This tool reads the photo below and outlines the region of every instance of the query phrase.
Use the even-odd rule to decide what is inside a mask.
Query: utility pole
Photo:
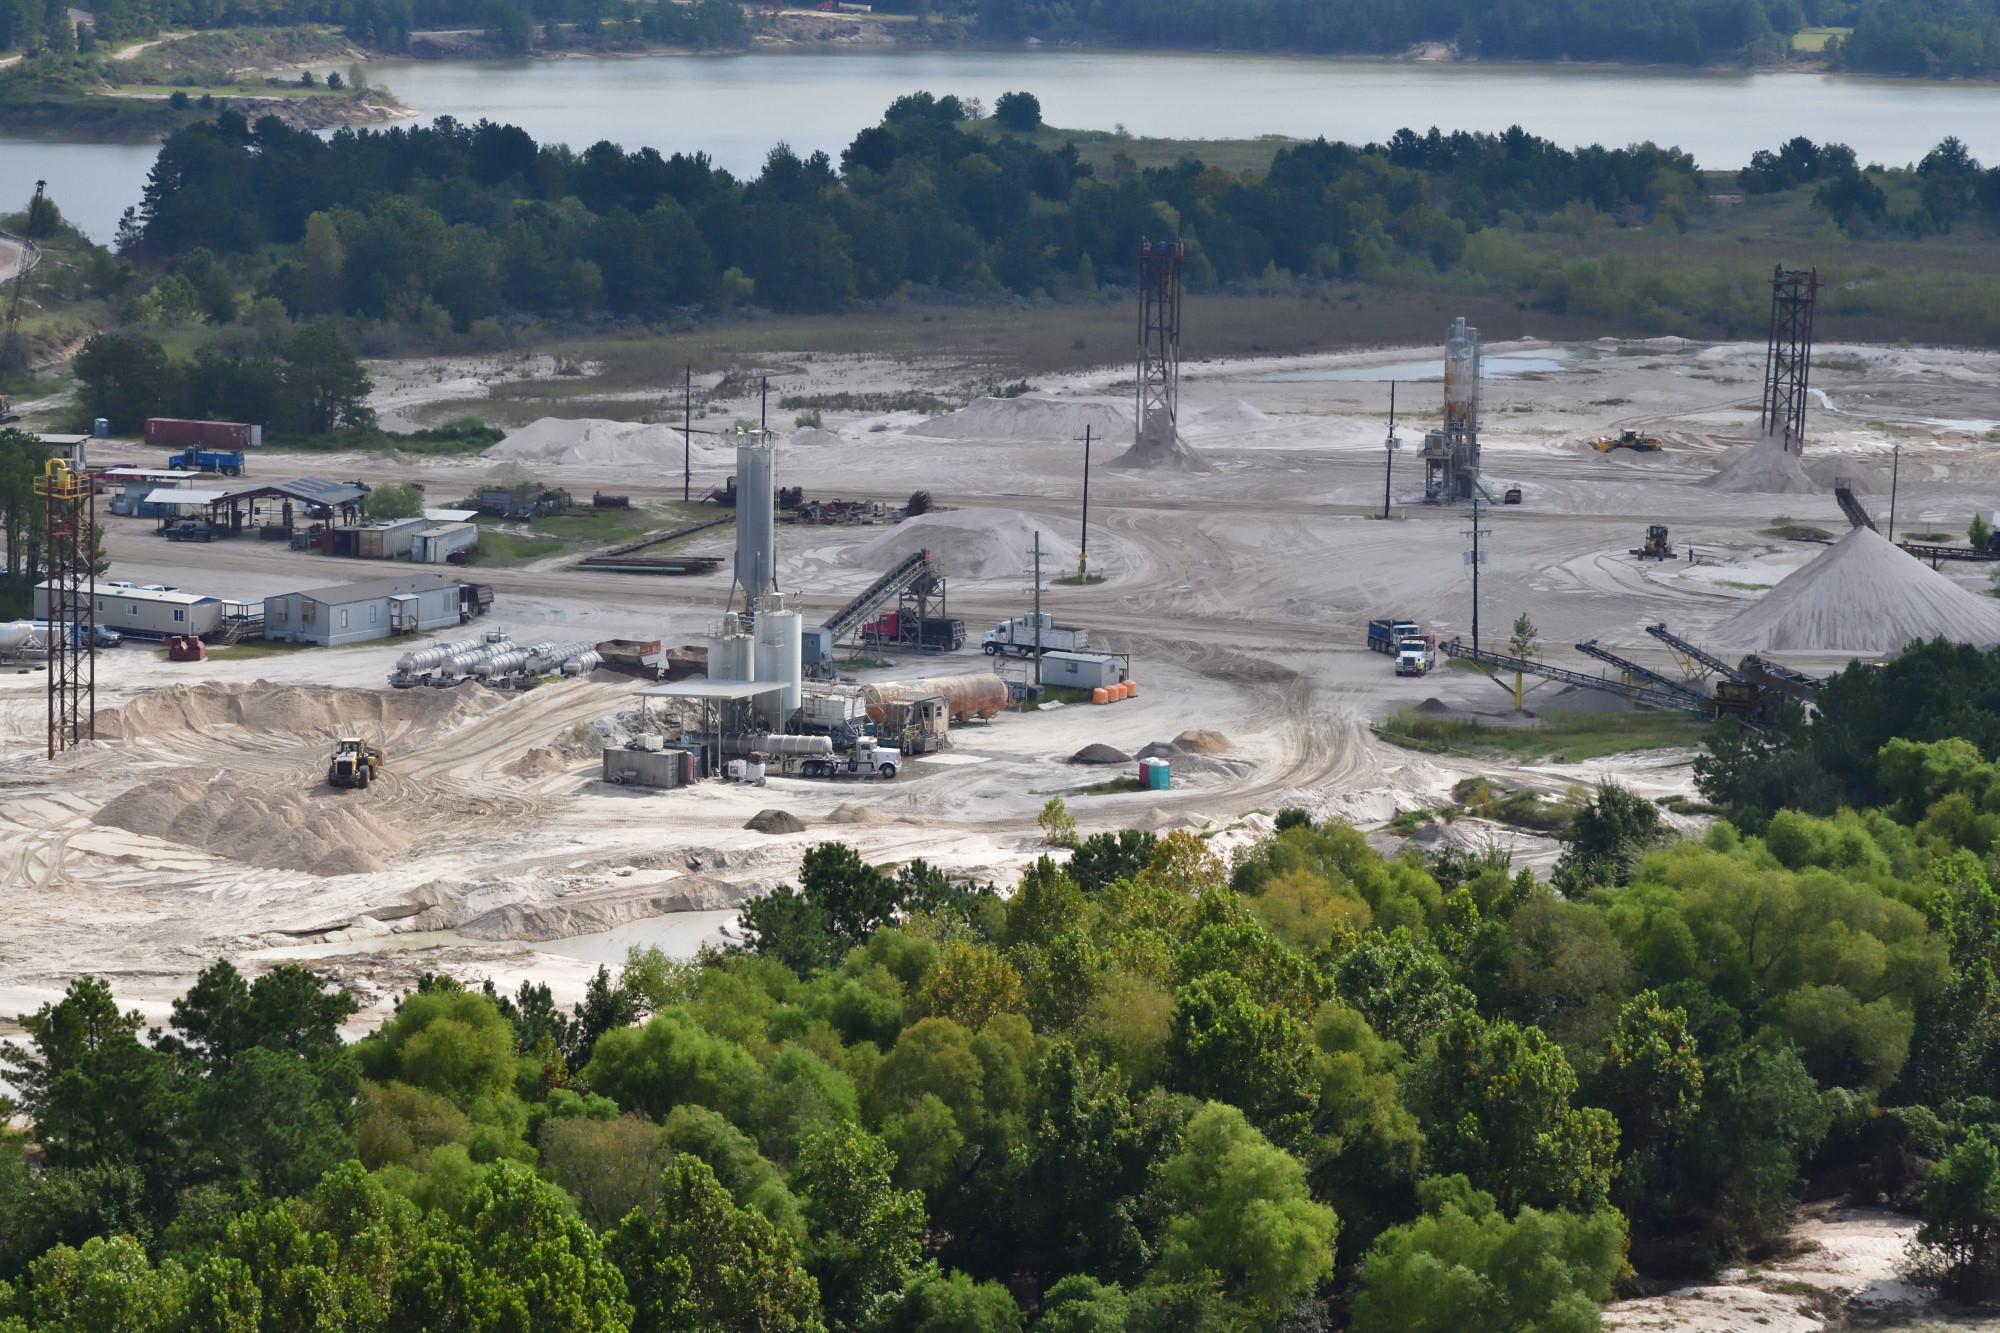
[[[760,416],[759,427],[760,437],[768,437],[768,376],[760,378]]]
[[[1034,570],[1033,611],[1035,630],[1035,683],[1038,689],[1042,684],[1042,623],[1041,604],[1042,584],[1041,561],[1041,545],[1038,530],[1034,533]]]
[[[691,501],[691,364],[684,367],[684,492],[683,499],[685,505]]]
[[[1082,520],[1080,530],[1078,580],[1081,584],[1087,577],[1087,546],[1089,485],[1091,450],[1093,439],[1092,426],[1087,423],[1082,441],[1085,445],[1082,496]]]
[[[1889,517],[1888,539],[1893,543],[1894,537],[1901,446],[1898,444],[1894,446],[1892,458],[1892,492]]]
[[[1391,482],[1394,457],[1400,446],[1395,427],[1396,382],[1392,381],[1386,451],[1384,504],[1382,514],[1384,520],[1389,519],[1391,503]]]
[[[1480,491],[1475,485],[1472,496],[1472,526],[1465,534],[1472,538],[1472,547],[1465,555],[1465,561],[1472,571],[1472,622],[1471,627],[1473,648],[1476,653],[1480,650],[1479,587],[1480,568],[1485,562],[1485,554],[1481,548],[1480,538],[1492,530],[1480,527]]]

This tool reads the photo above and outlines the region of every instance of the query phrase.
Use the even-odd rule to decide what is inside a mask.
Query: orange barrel
[[[1128,698],[1134,696],[1138,691],[1137,682],[1129,679],[1123,683]]]
[[[1091,701],[1095,705],[1102,705],[1109,702],[1109,691],[1104,687],[1093,687]]]

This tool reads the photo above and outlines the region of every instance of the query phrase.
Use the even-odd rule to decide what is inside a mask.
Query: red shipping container
[[[144,425],[144,437],[149,444],[172,447],[194,446],[211,449],[241,449],[259,446],[262,442],[262,427],[245,423],[165,418],[147,418]]]

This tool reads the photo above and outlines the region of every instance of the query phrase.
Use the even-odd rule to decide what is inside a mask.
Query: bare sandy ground
[[[1085,828],[1205,826],[1227,847],[1285,804],[1372,825],[1441,797],[1477,764],[1404,752],[1375,740],[1366,724],[1432,696],[1460,709],[1503,711],[1508,699],[1482,678],[1455,669],[1408,681],[1361,647],[1370,615],[1413,616],[1445,635],[1471,635],[1464,511],[1421,506],[1414,443],[1438,415],[1437,352],[1430,348],[1186,366],[1182,432],[1212,466],[1202,474],[1103,468],[1129,441],[1107,441],[1093,453],[1088,547],[1098,586],[1048,588],[1044,605],[1132,660],[1140,696],[1109,708],[1054,709],[960,730],[948,755],[916,762],[898,783],[857,788],[775,779],[762,791],[720,786],[649,796],[596,783],[597,741],[632,724],[630,683],[604,674],[393,728],[388,781],[364,794],[317,786],[332,724],[293,721],[138,727],[53,763],[40,758],[43,677],[0,675],[0,872],[14,904],[0,947],[0,1015],[31,1005],[84,969],[107,974],[130,1003],[161,1006],[218,952],[257,962],[309,956],[379,999],[426,967],[544,978],[567,995],[616,941],[657,937],[685,950],[717,930],[664,914],[724,909],[790,875],[812,841],[839,836],[879,861],[919,856],[1003,880],[1042,849],[1032,819],[1049,795],[1066,794]],[[1697,346],[1672,341],[1490,347],[1483,433],[1490,486],[1521,485],[1526,504],[1484,511],[1481,637],[1498,646],[1516,612],[1529,612],[1553,658],[1590,668],[1565,646],[1590,637],[1666,670],[1643,626],[1663,619],[1697,641],[1825,547],[1763,535],[1777,518],[1844,531],[1830,494],[1727,493],[1696,485],[1753,434],[1762,345]],[[1806,466],[1851,476],[1884,522],[1891,449],[1902,445],[1898,529],[1962,532],[1970,513],[2000,503],[1991,443],[1996,357],[1951,350],[1825,347]],[[920,414],[839,415],[780,451],[780,480],[818,494],[901,499],[914,490],[1063,535],[1066,558],[1080,534],[1082,444],[1065,438],[938,438]],[[650,581],[577,570],[567,557],[480,573],[498,592],[494,625],[530,639],[625,636],[694,642],[717,621],[728,576]],[[290,792],[259,816],[310,824],[332,802],[380,837],[362,873],[314,874],[292,853],[242,860],[243,831],[180,818],[180,840],[98,818],[127,792],[217,781]],[[168,547],[144,520],[107,519],[112,575],[245,599],[370,573],[254,542]],[[129,646],[99,659],[100,709],[185,681],[380,691],[399,645],[176,665]],[[1248,775],[1180,773],[1169,793],[1080,796],[1104,774],[1060,762],[1093,740],[1131,751],[1193,724],[1230,736]],[[817,621],[871,577],[863,549],[882,528],[780,529],[780,580]],[[381,410],[435,417],[507,380],[553,376],[546,357],[377,366]],[[422,480],[437,503],[524,468],[520,461],[265,455],[253,472]],[[819,355],[771,358],[787,392],[855,392],[964,383],[967,365]],[[1652,754],[1576,767],[1541,765],[1509,776],[1550,791],[1610,774],[1653,796],[1690,789],[1685,755]],[[951,581],[950,608],[975,628],[1027,609],[1029,573],[988,563]],[[677,498],[679,469],[533,465],[550,483]],[[1038,395],[1130,410],[1123,368],[1037,383]],[[1582,441],[1629,423],[1666,435],[1662,454],[1597,456]],[[1698,560],[1639,564],[1628,554],[1648,522],[1665,522]],[[1403,383],[1390,521],[1381,521],[1388,379]],[[807,832],[771,838],[741,826],[766,805],[799,814]],[[958,662],[909,661],[876,677],[989,668],[975,651]],[[618,418],[625,391],[596,402],[561,382],[571,411]],[[1547,859],[1547,843],[1500,831],[1531,865]],[[882,823],[832,822],[850,802],[878,812]],[[1982,566],[1946,567],[1967,589],[1985,591]],[[748,401],[709,403],[710,413],[755,415]],[[727,469],[697,468],[697,494]],[[727,553],[726,534],[695,548]]]

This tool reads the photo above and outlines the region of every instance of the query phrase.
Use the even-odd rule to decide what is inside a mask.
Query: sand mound
[[[1454,710],[1439,698],[1433,696],[1425,699],[1412,710],[1417,713],[1427,715],[1451,714]]]
[[[92,818],[95,823],[179,843],[252,865],[330,876],[383,870],[404,841],[369,813],[364,792],[280,790],[246,786],[219,772],[205,775],[183,771],[142,783],[102,806]]]
[[[1231,432],[1255,430],[1270,426],[1274,419],[1243,399],[1233,399],[1200,409],[1189,415],[1184,424],[1187,429],[1208,432]]]
[[[814,447],[843,445],[849,442],[845,438],[832,431],[817,427],[808,427],[794,432],[783,440],[781,446]]]
[[[752,816],[745,824],[745,828],[768,834],[785,834],[803,832],[806,826],[797,816],[782,810],[767,808]]]
[[[981,506],[928,513],[902,523],[846,553],[847,562],[884,572],[920,549],[931,549],[948,577],[983,578],[1025,576],[1033,569],[1035,535],[1040,536],[1044,573],[1052,575],[1076,565],[1077,547],[1051,529],[1016,511]]]
[[[1173,469],[1187,471],[1205,471],[1208,467],[1206,460],[1183,439],[1163,414],[1156,414],[1149,421],[1147,429],[1132,447],[1111,461],[1109,466],[1130,469]]]
[[[120,707],[97,714],[97,738],[119,740],[176,731],[206,731],[225,726],[290,735],[321,733],[330,737],[344,730],[379,737],[394,729],[443,727],[486,711],[504,702],[497,694],[481,690],[384,690],[286,685],[261,680],[247,685],[210,682],[172,686],[147,693]]]
[[[1702,487],[1733,493],[1819,494],[1824,488],[1806,472],[1799,456],[1786,450],[1778,437],[1766,437],[1753,445],[1734,454],[1711,476],[1695,483]]]
[[[1556,692],[1538,711],[1539,716],[1546,717],[1557,714],[1575,714],[1592,715],[1637,711],[1641,705],[1624,696],[1605,691],[1570,685]]]
[[[561,750],[547,746],[538,746],[528,750],[503,767],[503,771],[512,777],[533,778],[547,776],[565,771],[570,761]]]
[[[1091,743],[1069,757],[1068,763],[1087,765],[1103,765],[1130,763],[1132,756],[1111,746],[1101,743]]]
[[[684,461],[683,436],[667,425],[592,419],[571,419],[544,417],[516,430],[483,452],[485,458],[532,464],[564,466],[623,466],[664,468]],[[698,437],[693,444],[693,460],[699,464],[712,464],[725,459],[729,451]]]
[[[1132,420],[1116,406],[1101,402],[1022,396],[1011,398],[981,397],[966,407],[922,423],[910,432],[932,438],[957,439],[1070,441],[1081,438],[1087,424],[1097,439],[1126,439],[1132,431]]]
[[[2000,642],[2000,602],[1971,593],[1867,528],[1856,528],[1715,631],[1712,638],[1731,648],[1819,652],[1894,653],[1912,642],[1941,637],[1985,648]]]
[[[1230,739],[1221,733],[1205,729],[1188,729],[1177,735],[1172,743],[1174,747],[1184,753],[1201,754],[1233,753],[1237,748]]]
[[[828,822],[843,824],[864,825],[877,825],[898,822],[895,816],[874,807],[855,803],[844,803],[835,807],[827,816]]]

